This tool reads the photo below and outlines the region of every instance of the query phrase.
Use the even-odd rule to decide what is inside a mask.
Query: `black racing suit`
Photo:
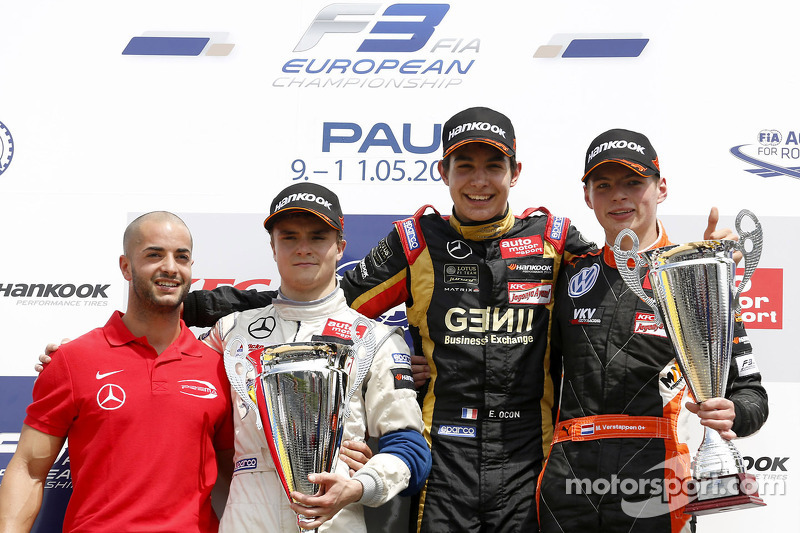
[[[422,531],[499,532],[536,531],[535,489],[538,475],[552,435],[554,410],[554,391],[559,374],[551,372],[548,336],[555,280],[562,261],[593,249],[564,218],[551,216],[544,208],[536,217],[531,209],[518,218],[507,212],[502,218],[478,225],[466,225],[437,213],[424,214],[427,206],[408,219],[396,222],[395,227],[353,270],[346,272],[341,284],[352,307],[371,318],[405,302],[415,353],[425,355],[433,373],[424,395],[423,412],[425,435],[432,448],[433,468],[420,497],[418,528]],[[197,321],[205,306],[229,312],[253,305],[263,306],[268,295],[236,292],[225,287],[214,295],[190,293],[183,320]]]
[[[695,417],[682,406],[691,398],[675,359],[675,354],[663,328],[656,327],[652,310],[627,287],[616,269],[612,252],[607,247],[565,264],[559,276],[553,324],[553,358],[562,358],[564,370],[556,437],[542,475],[538,502],[542,532],[687,531],[693,526],[681,509],[687,499],[677,491],[689,475],[689,451],[685,441],[688,417]],[[737,317],[734,332],[734,343],[726,396],[734,402],[736,415],[733,431],[744,437],[759,429],[768,416],[767,397],[741,320]],[[661,418],[663,435],[596,438],[600,423],[625,419],[593,418],[599,415],[620,415]],[[661,495],[666,493],[676,495],[667,501]],[[623,427],[642,426],[632,423],[622,423]],[[644,290],[652,297],[648,281]],[[662,246],[668,243],[662,230]]]

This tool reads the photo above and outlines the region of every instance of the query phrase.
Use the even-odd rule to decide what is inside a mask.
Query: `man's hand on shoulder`
[[[60,345],[68,343],[72,339],[64,338],[59,344],[51,343],[47,344],[43,354],[38,355],[38,359],[39,363],[35,364],[34,368],[37,373],[41,373],[46,365],[50,363],[51,359],[50,355],[60,347]]]

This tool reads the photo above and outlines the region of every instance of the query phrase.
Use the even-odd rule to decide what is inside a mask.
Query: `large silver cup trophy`
[[[743,209],[736,218],[736,228],[741,240],[707,240],[638,252],[639,244],[636,234],[627,228],[616,237],[614,252],[618,270],[625,283],[653,309],[658,325],[663,323],[675,350],[677,362],[696,404],[725,394],[731,360],[735,312],[740,310],[739,296],[756,268],[762,250],[762,232],[760,223],[753,213]],[[703,440],[692,464],[696,497],[686,507],[684,512],[697,515],[755,506],[764,505],[757,492],[758,485],[754,475],[746,473],[741,455],[732,442],[723,439],[718,431],[705,427]],[[745,274],[737,289],[735,283],[735,262],[732,255],[737,251],[743,254],[745,262]],[[650,298],[643,289],[641,267],[648,268],[654,298]],[[751,219],[755,227],[752,231],[743,231],[740,224],[745,217]],[[621,245],[626,236],[634,242],[630,250],[622,250]],[[752,249],[747,250],[747,242],[752,243]]]
[[[244,338],[238,337],[229,342],[224,354],[226,371],[233,387],[246,406],[246,412],[254,412],[257,427],[264,430],[276,470],[289,500],[292,491],[314,496],[320,487],[310,482],[307,477],[313,473],[330,472],[335,469],[343,434],[344,422],[350,413],[349,402],[368,372],[376,349],[376,343],[371,323],[359,316],[351,327],[352,345],[325,342],[288,343],[267,347],[261,351],[257,360],[248,357]],[[298,530],[305,531],[314,518],[298,515]]]

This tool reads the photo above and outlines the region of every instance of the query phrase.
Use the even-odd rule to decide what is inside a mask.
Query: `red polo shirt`
[[[115,312],[104,327],[96,329],[64,345],[52,354],[52,361],[39,376],[33,389],[33,403],[28,407],[25,424],[53,436],[67,436],[74,491],[65,516],[64,531],[217,532],[218,523],[210,504],[210,495],[217,473],[215,450],[233,448],[230,390],[221,355],[196,339],[182,321],[180,336],[160,355],[142,338],[135,338],[121,320],[122,313]]]

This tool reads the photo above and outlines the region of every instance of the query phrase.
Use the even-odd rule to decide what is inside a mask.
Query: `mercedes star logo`
[[[451,241],[447,243],[447,251],[453,258],[458,259],[463,259],[469,256],[472,252],[471,248],[462,240],[457,240],[455,241]]]
[[[251,336],[257,339],[263,339],[269,337],[275,328],[275,320],[273,316],[268,316],[259,319],[251,323],[248,327],[248,331]]]
[[[123,389],[119,385],[113,384],[106,384],[97,392],[97,402],[100,407],[105,410],[115,410],[120,408],[125,403],[126,395]]]

